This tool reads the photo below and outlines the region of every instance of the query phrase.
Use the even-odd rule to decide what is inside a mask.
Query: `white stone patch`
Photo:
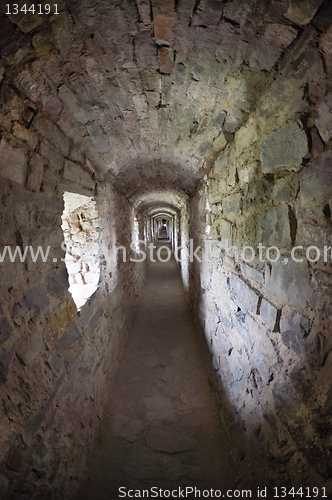
[[[99,245],[97,240],[99,236],[98,223],[98,213],[93,198],[74,193],[64,192],[65,208],[62,217],[62,228],[66,245],[66,252],[65,261],[69,277],[69,290],[79,311],[97,289],[100,277],[99,256]]]

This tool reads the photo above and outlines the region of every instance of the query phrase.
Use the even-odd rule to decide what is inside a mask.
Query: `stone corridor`
[[[201,488],[214,488],[224,491],[226,486],[234,485],[241,476],[236,469],[238,463],[234,464],[234,451],[226,430],[221,428],[216,398],[208,382],[207,371],[201,351],[201,343],[192,321],[178,266],[173,258],[168,262],[155,262],[150,265],[145,286],[138,302],[133,325],[121,364],[109,393],[111,397],[105,407],[103,416],[92,454],[89,458],[86,476],[77,499],[108,500],[118,497],[118,487],[141,490],[155,486],[167,489],[190,486]]]
[[[258,488],[285,488],[291,500],[294,487],[301,499],[332,496],[332,0],[57,0],[37,3],[0,2],[0,500],[58,500],[118,498],[117,486],[195,485],[225,489],[251,488],[258,499]],[[169,263],[151,261],[166,241],[160,256],[173,255]]]

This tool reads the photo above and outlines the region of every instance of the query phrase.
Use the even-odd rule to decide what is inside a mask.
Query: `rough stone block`
[[[28,144],[29,148],[33,150],[36,148],[38,140],[36,134],[33,133],[17,122],[16,121],[13,125],[12,131],[13,135],[24,142]]]
[[[19,326],[25,321],[29,321],[34,318],[36,318],[38,314],[42,312],[48,307],[49,303],[49,298],[47,293],[46,288],[42,287],[36,287],[31,289],[25,293],[18,303],[15,304],[14,311],[13,319],[15,323]]]
[[[27,33],[31,31],[41,24],[43,21],[42,16],[34,15],[28,12],[29,13],[25,14],[20,12],[19,13],[18,15],[12,14],[9,17],[10,19],[13,23],[18,25],[20,29],[23,33]]]
[[[226,240],[228,240],[228,244],[230,245],[232,241],[233,231],[233,224],[228,221],[224,220],[223,218],[220,222],[220,226],[221,244],[225,245]]]
[[[76,96],[66,85],[62,85],[58,90],[58,94],[60,98],[66,105],[69,111],[78,122],[85,124],[89,119],[89,115],[88,111],[81,106]]]
[[[316,369],[323,365],[328,349],[327,343],[324,337],[315,326],[312,327],[309,319],[302,315],[294,311],[284,318],[281,323],[281,337],[284,344],[301,356]]]
[[[108,141],[108,138],[106,134],[104,134],[103,130],[98,124],[94,123],[92,124],[87,126],[87,129],[90,136],[93,142],[97,149],[100,153],[106,153],[110,150],[110,145]]]
[[[314,0],[299,2],[296,0],[291,0],[289,3],[288,9],[285,15],[286,18],[301,26],[308,24],[315,14],[317,10],[322,3],[323,0]]]
[[[222,203],[223,213],[227,216],[237,216],[241,214],[242,212],[242,194],[240,193],[236,193],[234,194],[229,196],[223,199]]]
[[[58,172],[62,169],[64,160],[63,156],[54,148],[46,141],[42,141],[41,144],[40,149],[40,153],[41,155],[49,160],[49,164],[52,169],[56,172]]]
[[[24,428],[22,434],[23,441],[29,446],[36,432],[37,432],[41,425],[45,417],[45,413],[38,413],[32,417]]]
[[[242,273],[247,276],[253,279],[257,282],[263,284],[265,283],[264,274],[264,273],[258,270],[244,262],[240,263]]]
[[[25,293],[22,300],[21,299],[21,304],[24,304],[26,307],[31,308],[33,307],[39,311],[43,311],[49,304],[49,298],[45,287],[41,286],[29,290]]]
[[[54,374],[58,375],[58,374],[61,370],[63,366],[63,358],[60,354],[55,351],[48,357],[47,362],[47,363],[50,368]]]
[[[276,408],[280,413],[283,420],[289,422],[293,422],[296,418],[301,409],[302,401],[295,391],[291,389],[282,382],[276,382],[273,387],[272,392]]]
[[[65,266],[62,270],[61,268],[60,271],[56,274],[49,278],[47,282],[47,290],[48,294],[52,295],[58,298],[62,297],[67,291],[68,289],[68,274],[66,269]]]
[[[65,330],[57,344],[57,348],[60,353],[66,351],[71,348],[74,343],[82,336],[82,333],[77,323],[76,322],[72,322]]]
[[[149,25],[151,22],[151,4],[147,2],[143,1],[139,1],[137,4],[138,11],[139,13],[139,17],[140,21],[144,23],[144,25]]]
[[[91,178],[90,175],[86,172],[77,164],[68,160],[65,160],[64,174],[64,178],[73,182],[80,184],[84,187],[93,191],[94,187],[94,182]]]
[[[234,295],[234,300],[243,313],[250,311],[256,314],[259,297],[259,295],[246,284],[242,279],[232,273],[230,276],[230,286],[231,290]]]
[[[271,195],[273,187],[272,183],[267,179],[264,178],[256,182],[251,183],[248,187],[244,200],[244,208],[249,207],[255,205],[259,203],[263,203],[270,200]]]
[[[269,329],[272,331],[275,329],[278,317],[278,309],[270,303],[265,299],[263,297],[260,307],[260,314],[262,319]]]
[[[295,38],[297,34],[297,30],[289,26],[277,24],[269,24],[263,35],[258,41],[258,47],[252,54],[250,58],[249,64],[251,68],[270,70],[278,60],[283,52]]]
[[[305,337],[309,334],[311,325],[309,319],[302,315],[294,311],[286,317],[282,319],[281,324],[281,337],[284,344],[298,354],[302,354],[302,349],[301,345]]]
[[[2,127],[8,131],[9,133],[12,127],[12,123],[11,119],[1,113],[0,114],[0,127]]]
[[[247,318],[247,327],[253,342],[253,348],[251,352],[251,355],[254,361],[254,364],[261,376],[264,383],[267,384],[271,381],[271,377],[274,369],[278,364],[278,359],[273,345],[266,333],[265,329],[261,327],[255,319],[248,315]]]
[[[56,124],[44,117],[37,117],[35,121],[35,127],[38,132],[44,137],[58,150],[65,156],[67,156],[69,152],[69,140],[67,136],[60,130]]]
[[[229,160],[228,156],[221,156],[223,157],[219,158],[215,161],[214,168],[214,172],[215,174],[219,174],[228,166]]]
[[[283,260],[271,264],[271,269],[266,265],[265,280],[266,288],[267,292],[279,298],[283,303],[291,305],[295,307],[304,308],[312,301],[312,293],[310,287],[310,275],[307,262],[298,263],[291,260],[289,260],[286,265]]]
[[[213,149],[217,152],[218,152],[224,149],[227,143],[227,140],[223,132],[220,132],[220,133],[217,138],[213,140]]]
[[[158,54],[159,68],[161,73],[164,74],[170,74],[172,73],[173,65],[173,50],[167,47],[161,47],[159,48],[158,49]]]
[[[288,170],[297,171],[301,169],[302,160],[308,153],[308,143],[306,134],[299,126],[297,123],[292,122],[266,136],[263,140],[262,144],[261,157],[262,171],[265,173],[277,173],[283,170]]]
[[[182,85],[185,83],[186,79],[186,69],[185,65],[181,62],[182,63],[177,63],[175,66],[175,74],[174,79],[176,84],[178,85]]]
[[[209,201],[210,205],[214,205],[221,202],[223,198],[222,194],[219,193],[214,195],[209,195]]]
[[[155,40],[158,45],[171,45],[173,38],[174,17],[166,15],[157,15],[154,19],[154,34]]]
[[[27,158],[24,150],[17,147],[12,146],[3,138],[0,143],[0,175],[3,177],[19,184],[24,184],[25,182],[27,171]]]
[[[299,178],[297,173],[295,173],[282,178],[275,181],[273,188],[272,196],[275,201],[280,202],[288,202],[294,199],[298,193],[299,183]]]
[[[45,345],[41,334],[39,330],[37,329],[26,339],[20,345],[16,347],[16,352],[25,365],[31,365],[36,359],[41,356],[45,349]]]
[[[303,345],[304,357],[306,361],[316,369],[320,368],[324,363],[326,356],[329,351],[329,347],[327,342],[325,338],[319,330],[315,327],[313,327],[310,332],[308,336],[304,340]]]
[[[23,453],[22,449],[18,446],[14,446],[10,451],[6,462],[6,466],[10,469],[17,472],[21,469],[23,458]]]
[[[46,344],[50,350],[54,347],[63,333],[68,324],[72,321],[76,314],[77,310],[74,301],[70,295],[67,300],[62,302],[60,307],[53,311],[49,320],[46,328],[43,334],[44,339]]]
[[[330,26],[327,30],[320,38],[319,42],[320,50],[323,52],[325,61],[329,72],[331,72],[332,68],[332,27]]]
[[[235,330],[247,349],[251,349],[253,345],[253,340],[250,335],[246,327],[247,327],[246,320],[247,316],[241,311],[232,314],[232,320]]]
[[[289,247],[291,246],[291,231],[289,219],[289,210],[288,205],[284,204],[274,207],[273,207],[263,212],[259,218],[257,230],[257,243],[261,243],[266,246]]]
[[[315,124],[320,134],[320,135],[326,144],[332,137],[332,94],[328,94],[322,103],[318,106],[317,113],[318,117],[315,121]]]
[[[241,352],[235,349],[231,349],[226,359],[226,362],[231,373],[234,381],[240,381],[244,377],[245,373],[244,371],[245,367],[244,359],[245,357],[248,365],[248,359],[245,350]]]
[[[82,309],[80,313],[79,312],[80,316],[81,323],[83,328],[88,324],[94,314],[95,314],[97,306],[96,303],[96,298],[97,297],[93,296],[91,298]]]
[[[212,25],[218,25],[222,13],[223,7],[223,3],[216,1],[204,1],[200,3],[199,8],[195,11],[191,21],[193,26]]]
[[[89,322],[88,330],[89,336],[92,340],[96,335],[97,333],[96,329],[99,321],[103,314],[103,312],[100,308],[93,316]]]
[[[161,77],[159,73],[155,71],[151,71],[147,69],[141,71],[140,75],[142,83],[143,89],[148,92],[155,92],[159,94],[158,105],[160,98],[160,93],[162,89],[161,81]],[[148,96],[146,96],[147,98],[148,100]]]
[[[313,200],[320,200],[321,198],[328,199],[332,194],[332,185],[331,181],[332,175],[332,151],[326,151],[315,161],[303,169],[300,174],[300,200],[302,206],[306,206]]]
[[[12,332],[12,327],[5,315],[3,309],[1,302],[0,303],[0,344],[9,338]]]
[[[324,227],[316,226],[311,223],[306,223],[302,221],[299,221],[298,226],[297,237],[297,241],[300,246],[304,246],[304,248],[308,248],[310,246],[315,246],[319,249],[321,258],[325,257],[324,256],[324,251],[323,247],[332,245],[332,226]],[[313,250],[310,254],[311,258],[315,260],[319,256],[317,252]]]
[[[41,186],[43,176],[44,162],[43,158],[39,154],[35,153],[31,156],[29,163],[29,170],[27,180],[27,188],[34,192],[39,191]]]
[[[158,66],[157,61],[157,47],[155,43],[151,39],[150,33],[144,31],[135,36],[135,55],[136,53],[138,67],[140,71],[146,68],[152,69],[157,69]]]
[[[14,355],[14,351],[15,350],[11,349],[6,350],[2,349],[1,351],[0,349],[0,384],[2,384],[6,382],[7,381],[10,368]]]

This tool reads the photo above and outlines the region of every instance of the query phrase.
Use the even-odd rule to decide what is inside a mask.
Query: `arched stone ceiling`
[[[6,7],[2,4],[0,47],[3,57],[0,69],[0,76],[29,98],[33,104],[43,109],[74,142],[79,152],[83,152],[100,172],[109,174],[117,187],[130,198],[148,186],[179,188],[190,193],[214,160],[233,139],[234,132],[247,120],[261,93],[274,78],[278,61],[287,48],[301,35],[303,28],[312,18],[322,2],[318,0],[301,2],[301,9],[297,8],[297,0],[246,1],[236,0],[58,0],[60,14],[47,16],[5,15]]]
[[[150,189],[146,189],[132,197],[130,200],[136,208],[142,212],[146,212],[148,216],[152,211],[167,210],[178,213],[179,211],[187,209],[188,196],[180,191],[168,188],[159,188],[153,185]]]
[[[173,217],[171,216],[177,215],[178,212],[175,210],[171,208],[166,207],[159,207],[161,208],[157,208],[151,209],[146,212],[148,216],[154,217],[162,215],[166,215],[169,217]]]
[[[167,220],[171,220],[171,216],[169,214],[161,213],[162,214],[157,214],[153,216],[153,219],[158,221],[159,220],[165,219]]]

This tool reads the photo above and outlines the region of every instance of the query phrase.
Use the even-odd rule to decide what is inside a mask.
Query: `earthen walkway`
[[[149,268],[146,285],[141,296],[131,334],[112,390],[111,399],[106,407],[92,455],[89,460],[86,480],[78,497],[82,500],[109,500],[120,498],[118,488],[144,489],[154,487],[170,489],[188,486],[200,488],[216,488],[224,492],[232,474],[225,434],[219,423],[216,402],[208,383],[207,374],[200,353],[199,341],[190,316],[178,266],[173,258],[169,263],[152,263]]]

